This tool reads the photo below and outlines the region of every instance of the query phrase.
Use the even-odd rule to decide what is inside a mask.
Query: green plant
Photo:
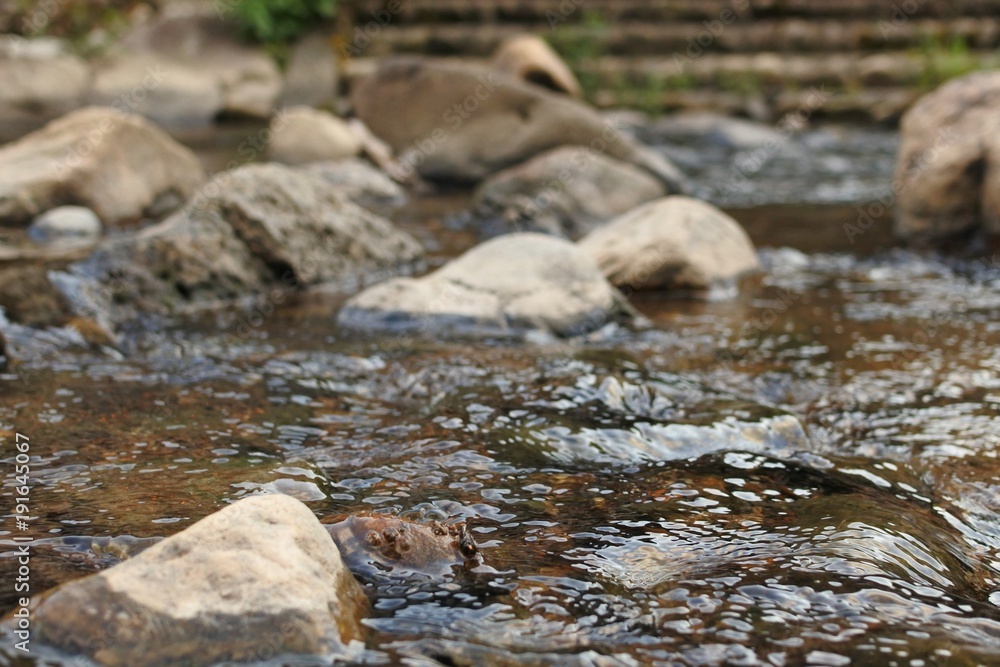
[[[603,15],[599,11],[588,10],[583,13],[579,24],[562,27],[552,32],[549,41],[552,46],[565,60],[578,79],[586,99],[591,99],[601,86],[601,77],[594,69],[594,61],[603,54],[606,37],[609,27]]]
[[[933,89],[949,79],[968,73],[977,69],[981,66],[980,60],[974,53],[970,53],[968,46],[964,38],[960,36],[955,36],[946,41],[941,37],[933,36],[926,36],[921,45],[921,54],[923,62],[919,83],[921,88],[927,90]]]
[[[308,28],[316,23],[333,18],[338,8],[339,0],[239,0],[233,5],[234,15],[244,35],[252,40],[266,44],[275,45],[287,44],[301,36]]]

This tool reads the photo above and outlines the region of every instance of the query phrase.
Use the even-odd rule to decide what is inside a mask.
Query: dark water
[[[735,212],[759,245],[767,270],[732,301],[692,302],[649,293],[634,301],[649,323],[636,329],[608,328],[574,342],[477,342],[347,336],[332,324],[343,295],[316,292],[289,303],[240,339],[240,312],[208,315],[135,340],[126,358],[82,354],[0,379],[0,420],[6,495],[12,491],[14,432],[31,437],[34,556],[31,582],[35,593],[115,563],[125,537],[168,536],[245,494],[279,490],[305,500],[321,518],[352,512],[388,512],[414,519],[466,520],[483,548],[485,565],[442,581],[384,580],[367,582],[374,604],[362,663],[422,665],[1000,665],[1000,467],[995,456],[1000,436],[1000,265],[990,257],[941,257],[890,248],[886,218],[851,243],[842,230],[864,207],[810,197]],[[473,239],[446,222],[465,205],[461,197],[417,202],[396,216],[441,258],[457,253]],[[78,664],[74,659],[19,663],[5,641],[0,664]],[[0,581],[13,580],[14,559],[0,557]],[[14,606],[13,586],[4,584],[0,610]],[[0,543],[9,554],[13,535],[8,515]],[[821,185],[813,174],[797,190]],[[870,182],[858,195],[881,192]]]

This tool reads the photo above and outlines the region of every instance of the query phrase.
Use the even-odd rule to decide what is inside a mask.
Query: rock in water
[[[892,191],[897,197],[894,229],[897,236],[908,240],[928,242],[942,241],[981,229],[990,234],[1000,234],[1000,71],[974,73],[951,81],[921,98],[904,116],[901,123],[901,140]]]
[[[338,322],[345,327],[364,330],[384,330],[431,334],[441,333],[506,334],[519,335],[533,330],[569,336],[591,332],[609,322],[627,318],[630,314],[624,298],[604,279],[595,263],[568,240],[534,233],[519,233],[502,236],[479,245],[437,271],[420,279],[398,278],[368,288],[348,301],[338,314]]]
[[[51,209],[39,216],[32,222],[27,231],[30,239],[35,242],[43,245],[64,242],[96,242],[102,232],[102,226],[98,217],[89,208],[77,206],[64,206]]]
[[[360,620],[368,608],[364,593],[345,565],[332,539],[307,506],[289,496],[260,494],[239,501],[109,569],[62,586],[45,595],[34,610],[34,627],[40,640],[66,651],[82,654],[107,667],[200,666],[224,661],[261,662],[280,654],[343,655],[353,649],[347,645],[361,636]]]
[[[564,95],[548,91],[492,69],[464,64],[441,64],[414,58],[399,58],[387,61],[373,76],[357,84],[351,97],[358,117],[377,135],[403,156],[401,161],[427,179],[473,183],[542,152],[563,145],[584,145],[642,168],[655,176],[671,192],[681,192],[687,183],[674,164],[619,132],[591,108]],[[405,123],[399,115],[405,112]]]
[[[537,231],[577,239],[606,222],[645,202],[661,197],[666,194],[663,185],[647,172],[635,166],[579,146],[564,146],[547,152],[489,178],[476,192],[474,202],[476,216],[481,219],[481,232],[486,236],[513,231]]]
[[[69,114],[14,142],[0,147],[0,219],[9,223],[24,223],[42,212],[63,204],[75,204],[88,207],[107,225],[112,227],[139,220],[148,211],[161,209],[167,201],[179,206],[207,177],[195,155],[141,116],[126,115],[110,108],[89,107]]]
[[[336,523],[326,525],[348,567],[355,573],[371,577],[390,572],[404,576],[414,574],[440,578],[450,573],[453,568],[471,561],[478,562],[478,546],[463,524],[445,526],[438,523],[423,524],[385,515],[352,516]]]
[[[270,123],[271,136],[268,146],[269,157],[275,161],[293,165],[329,160],[338,160],[357,156],[361,149],[361,143],[346,122],[326,111],[299,106],[288,109],[275,116]]]
[[[184,209],[162,223],[130,235],[104,241],[87,260],[72,267],[70,273],[57,275],[54,280],[74,307],[74,314],[119,325],[141,313],[167,314],[260,294],[274,287],[286,291],[324,282],[337,282],[347,288],[422,267],[423,250],[418,242],[388,221],[352,203],[335,191],[321,175],[272,164],[258,164],[223,173],[197,193]],[[86,293],[109,293],[115,299],[104,304],[88,304],[72,296]],[[80,281],[88,282],[98,289],[81,289]]]
[[[659,289],[704,290],[723,285],[761,267],[753,245],[746,233],[737,222],[710,204],[684,196],[671,196],[647,203],[625,214],[590,233],[579,242],[579,247],[595,260],[612,285],[634,289]]]
[[[531,83],[578,98],[582,96],[581,87],[570,69],[554,50],[541,38],[535,35],[516,35],[504,40],[493,54],[492,65],[498,70],[515,76]]]

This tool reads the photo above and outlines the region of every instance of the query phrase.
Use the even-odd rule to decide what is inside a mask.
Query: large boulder
[[[40,213],[59,205],[75,204],[91,208],[106,225],[115,226],[137,221],[145,215],[182,202],[206,179],[205,173],[195,155],[145,119],[103,107],[88,107],[71,113],[10,144],[0,147],[0,219],[8,223],[25,223]]]
[[[62,43],[56,40],[44,38],[28,40],[14,36],[0,37],[0,118],[4,126],[3,134],[34,129],[41,123],[62,115],[84,104],[90,84],[90,69],[82,59],[67,52]]]
[[[901,140],[892,189],[896,197],[895,232],[899,237],[916,241],[938,241],[966,234],[978,228],[990,234],[1000,233],[1000,70],[971,74],[951,81],[921,99],[904,115],[901,125]]]
[[[286,109],[272,119],[270,126],[271,134],[268,146],[268,155],[271,160],[294,165],[329,160],[338,160],[357,156],[361,150],[361,141],[346,122],[326,111],[303,106]]]
[[[624,299],[603,277],[594,262],[569,241],[532,232],[502,236],[479,245],[437,271],[420,279],[398,278],[371,287],[349,300],[339,313],[338,322],[345,327],[364,330],[384,330],[414,333],[520,334],[537,331],[569,336],[586,333],[629,315]]]
[[[492,65],[496,69],[534,84],[579,98],[582,94],[580,85],[570,69],[552,48],[541,38],[535,35],[516,35],[503,40],[492,56]]]
[[[287,289],[334,281],[347,287],[421,268],[424,254],[419,243],[386,220],[354,204],[328,184],[322,176],[274,164],[256,164],[222,174],[199,191],[183,210],[161,223],[132,235],[106,240],[89,258],[55,279],[79,315],[115,325],[144,312],[165,314],[259,294],[272,287]],[[93,303],[94,290],[79,282],[103,287],[107,298]]]
[[[107,570],[66,584],[45,595],[33,610],[35,637],[62,650],[83,655],[106,667],[137,667],[171,665],[201,666],[224,662],[259,662],[283,653],[346,656],[357,648],[350,644],[361,637],[360,619],[368,611],[364,592],[344,564],[332,539],[307,506],[287,495],[254,495],[235,503]]]
[[[588,234],[578,244],[600,267],[605,276],[616,286],[634,289],[672,289],[700,291],[723,286],[746,273],[758,270],[760,266],[755,249],[747,234],[737,222],[710,204],[685,196],[670,196],[644,204]]]
[[[565,146],[548,151],[526,162],[492,176],[479,187],[474,198],[475,216],[481,220],[482,231],[487,235],[512,231],[537,231],[577,239],[604,223],[641,204],[666,195],[664,186],[649,173],[635,166],[579,146]]]
[[[358,83],[351,98],[357,115],[376,134],[402,155],[402,160],[423,177],[434,180],[474,182],[550,149],[567,144],[586,146],[642,168],[656,176],[671,193],[683,190],[686,180],[672,163],[619,132],[591,108],[564,95],[549,91],[493,69],[466,64],[446,64],[412,57],[387,60],[374,75]],[[406,122],[399,122],[404,111]]]

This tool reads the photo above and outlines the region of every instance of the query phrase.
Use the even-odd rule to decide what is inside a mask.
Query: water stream
[[[251,310],[207,314],[134,338],[123,356],[79,353],[0,377],[0,419],[6,494],[12,493],[14,432],[31,438],[35,593],[111,565],[152,538],[173,534],[240,496],[276,490],[302,498],[321,519],[347,513],[387,512],[417,519],[466,520],[481,546],[485,564],[436,581],[384,578],[365,582],[374,605],[361,664],[432,665],[988,665],[1000,663],[1000,417],[1000,264],[990,256],[946,256],[892,248],[886,215],[853,242],[842,229],[888,188],[895,137],[867,130],[804,138],[801,153],[775,157],[752,176],[765,200],[719,200],[748,228],[767,268],[730,301],[694,302],[648,293],[633,301],[648,321],[634,329],[608,327],[581,340],[528,342],[413,339],[348,335],[332,324],[345,295],[325,290],[299,296],[253,327]],[[465,194],[419,199],[396,213],[396,220],[428,244],[436,264],[475,241],[451,222],[466,206]],[[82,665],[54,653],[26,660],[3,643],[0,665]],[[707,193],[738,156],[722,151],[698,175]],[[0,540],[0,577],[11,582],[16,568],[9,531]],[[13,587],[3,586],[0,613],[15,605]]]

